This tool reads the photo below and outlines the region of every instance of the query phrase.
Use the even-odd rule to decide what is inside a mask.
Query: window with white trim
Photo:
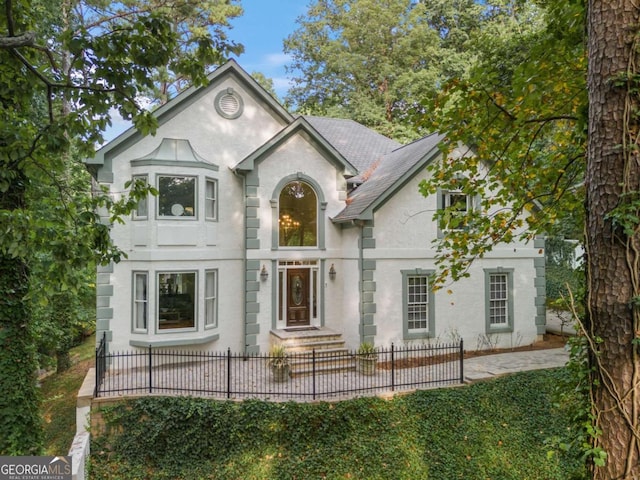
[[[204,323],[205,328],[215,328],[218,326],[217,311],[217,270],[210,270],[205,272],[205,282],[204,305],[205,318]]]
[[[196,177],[188,176],[180,176],[158,175],[158,209],[157,214],[159,218],[170,219],[196,218],[196,198],[197,194],[196,181]]]
[[[431,286],[431,277],[433,272],[420,269],[402,271],[403,315],[403,330],[405,339],[420,338],[428,338],[434,336],[434,328],[435,324],[434,320],[434,295]]]
[[[317,196],[314,190],[308,183],[296,180],[286,184],[280,193],[279,200],[279,214],[278,221],[279,247],[309,247],[318,245],[318,203]]]
[[[488,332],[513,331],[514,302],[513,297],[513,269],[498,268],[496,269],[485,269],[485,281],[486,323]]]
[[[500,325],[508,325],[508,299],[507,274],[492,274],[490,277],[490,315],[489,313],[491,326]]]
[[[205,194],[205,218],[208,220],[217,220],[217,181],[212,179],[206,179]]]
[[[148,276],[147,272],[134,272],[133,275],[133,331],[141,333],[147,333],[148,323]]]
[[[465,226],[465,217],[473,208],[473,200],[471,196],[460,191],[442,191],[440,204],[443,211],[442,221],[441,225],[444,230],[462,230]]]
[[[195,329],[197,325],[196,319],[197,285],[197,272],[185,271],[187,272],[159,272],[157,278],[158,304],[158,330],[181,329]]]
[[[138,200],[136,208],[133,212],[133,220],[148,220],[148,199],[146,195],[145,197]],[[133,182],[142,182],[146,186],[148,183],[148,179],[147,175],[134,175],[132,178]]]

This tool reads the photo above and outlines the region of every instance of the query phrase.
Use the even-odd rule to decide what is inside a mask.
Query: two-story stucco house
[[[216,351],[263,352],[284,332],[300,330],[330,333],[353,349],[365,340],[380,345],[449,340],[462,337],[471,349],[490,337],[492,344],[503,347],[530,344],[545,332],[544,285],[544,256],[539,241],[500,246],[472,265],[470,277],[453,285],[452,292],[432,290],[430,275],[435,271],[433,239],[441,233],[432,218],[435,210],[451,203],[473,209],[475,200],[455,191],[424,198],[417,186],[428,173],[425,165],[441,160],[440,135],[434,134],[404,146],[349,120],[291,115],[232,60],[212,73],[207,87],[187,90],[155,112],[160,125],[155,136],[143,136],[131,128],[99,150],[87,164],[97,180],[119,196],[128,180],[142,179],[157,188],[158,196],[150,196],[124,224],[112,226],[113,239],[129,258],[98,271],[98,338],[105,334],[112,351],[152,345]]]

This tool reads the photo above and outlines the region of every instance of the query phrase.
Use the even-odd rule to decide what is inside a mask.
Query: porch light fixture
[[[333,263],[332,263],[329,270],[329,277],[332,281],[335,280],[336,275],[336,271]]]
[[[262,281],[267,281],[269,274],[264,264],[263,266],[260,273],[260,277]]]

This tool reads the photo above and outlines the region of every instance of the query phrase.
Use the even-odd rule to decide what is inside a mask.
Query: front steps
[[[271,338],[272,344],[283,344],[290,356],[291,377],[310,375],[314,373],[314,363],[313,354],[315,350],[315,373],[336,373],[355,370],[355,360],[348,352],[341,334],[335,332],[325,328],[317,329],[298,329],[276,330],[271,331]]]

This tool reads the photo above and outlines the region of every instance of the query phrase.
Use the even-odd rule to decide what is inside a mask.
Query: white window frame
[[[207,329],[218,328],[218,270],[205,270],[204,311],[204,328]]]
[[[452,197],[459,196],[465,196],[465,209],[453,210],[449,210],[451,217],[458,216],[462,217],[473,210],[473,196],[466,194],[459,190],[443,190],[441,193],[441,205],[440,210],[448,209],[452,207]],[[456,227],[452,227],[447,224],[443,224],[443,231],[457,231],[465,229],[464,225],[460,225]]]
[[[132,220],[148,220],[149,214],[149,206],[148,195],[144,199],[140,199],[136,207],[132,213]],[[141,174],[137,175],[132,175],[132,182],[135,182],[137,180],[142,180],[148,185],[148,174]],[[145,213],[141,214],[140,211],[142,206],[144,206]]]
[[[515,269],[499,267],[495,269],[485,269],[485,305],[486,329],[487,333],[513,332],[514,316],[513,272]],[[497,292],[493,287],[494,281],[499,278],[502,288]],[[495,321],[499,317],[501,321]]]
[[[209,221],[218,221],[218,183],[216,179],[208,178],[208,176],[205,180],[205,191],[204,195],[205,215],[205,219]],[[210,197],[209,186],[212,185],[213,193]]]
[[[136,333],[147,333],[149,324],[149,276],[147,271],[134,271],[132,274],[132,331]],[[140,312],[141,307],[143,313],[141,319]],[[142,292],[138,291],[142,287]],[[141,283],[137,282],[140,278]],[[142,321],[142,326],[139,325]]]
[[[194,175],[172,174],[159,174],[156,175],[156,187],[158,191],[156,206],[156,218],[162,220],[191,221],[196,221],[198,218],[198,176]],[[165,215],[161,214],[160,203],[162,197],[162,193],[160,189],[160,179],[165,177],[189,179],[193,179],[193,215],[172,215],[174,214]]]
[[[155,301],[156,307],[155,324],[156,332],[161,333],[167,333],[188,332],[197,331],[199,324],[199,317],[198,313],[199,307],[199,293],[198,289],[199,281],[199,272],[196,270],[180,270],[176,271],[168,270],[160,270],[155,272],[156,283],[155,290],[156,297]],[[194,293],[193,306],[194,306],[193,317],[193,326],[189,327],[163,328],[160,328],[160,314],[164,312],[160,312],[160,299],[161,295],[160,290],[160,275],[178,275],[180,274],[185,274],[193,275],[194,279],[194,285],[193,289]]]
[[[402,297],[403,319],[403,338],[407,340],[415,339],[430,338],[434,337],[435,329],[435,297],[431,283],[434,270],[417,269],[402,270]],[[412,311],[414,306],[420,306],[423,310],[427,317],[418,321],[426,321],[426,326],[418,328],[411,328],[411,323],[415,321],[413,317],[414,311]],[[411,289],[410,280],[417,278],[425,282],[426,291],[418,293],[423,297],[417,301],[411,296],[416,294]]]

